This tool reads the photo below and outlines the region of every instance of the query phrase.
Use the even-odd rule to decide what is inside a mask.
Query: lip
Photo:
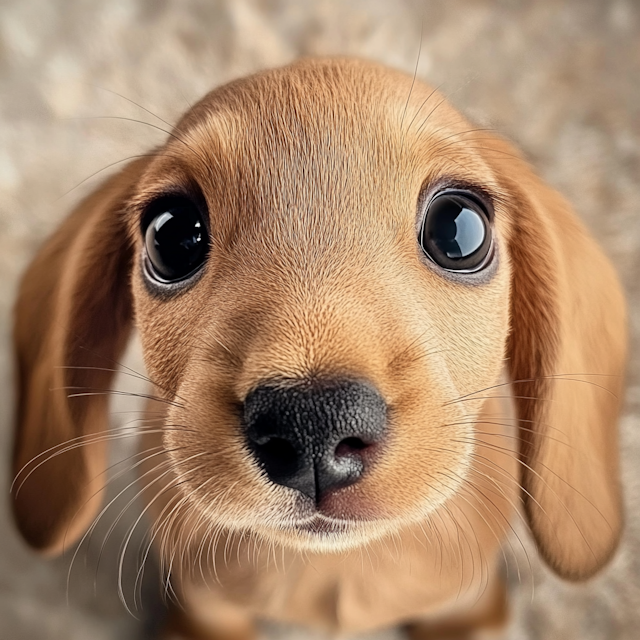
[[[352,527],[350,522],[342,520],[336,520],[320,515],[316,515],[310,519],[295,525],[295,528],[304,532],[316,534],[335,535],[348,533]]]

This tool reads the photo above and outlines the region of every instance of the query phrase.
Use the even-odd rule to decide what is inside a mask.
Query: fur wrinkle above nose
[[[347,379],[325,380],[291,380],[266,383],[254,389],[245,399],[243,424],[248,446],[256,460],[272,482],[298,490],[317,504],[328,492],[356,483],[372,463],[373,454],[384,439],[387,420],[387,405],[377,390],[369,382]]]

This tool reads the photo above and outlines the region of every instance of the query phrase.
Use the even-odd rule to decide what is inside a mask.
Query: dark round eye
[[[426,207],[419,239],[422,250],[431,260],[446,270],[471,272],[480,270],[487,262],[486,258],[491,248],[491,230],[488,213],[480,203],[470,195],[458,192],[445,192],[434,197]]]
[[[150,267],[148,271],[153,278],[161,282],[174,282],[186,279],[201,267],[205,260],[208,250],[208,235],[198,207],[188,198],[171,198],[161,200],[153,205],[147,217],[149,222],[145,232],[145,249]]]

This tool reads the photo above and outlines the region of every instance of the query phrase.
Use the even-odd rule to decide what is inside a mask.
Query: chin
[[[334,554],[348,552],[362,548],[373,542],[393,533],[399,527],[391,522],[382,520],[374,521],[362,521],[338,519],[317,513],[311,516],[280,527],[255,527],[254,531],[256,536],[271,544],[275,544],[295,552],[325,554]]]

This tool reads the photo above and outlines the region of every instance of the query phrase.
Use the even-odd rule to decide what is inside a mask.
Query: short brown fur
[[[616,429],[626,353],[625,307],[618,281],[609,263],[563,199],[536,176],[511,145],[489,132],[476,130],[431,89],[401,73],[358,60],[318,58],[256,75],[215,90],[187,113],[155,156],[134,162],[80,204],[36,258],[24,278],[16,309],[15,337],[19,375],[19,404],[14,456],[16,521],[28,543],[52,554],[79,537],[97,513],[105,464],[106,394],[68,398],[70,389],[100,392],[110,388],[112,363],[121,355],[133,323],[137,327],[157,400],[143,447],[165,449],[144,469],[149,505],[156,518],[158,547],[185,604],[181,632],[192,637],[248,637],[255,616],[314,625],[336,632],[356,632],[408,622],[415,637],[430,637],[430,629],[472,629],[504,619],[496,556],[514,518],[519,498],[542,556],[561,577],[582,580],[602,568],[616,548],[622,524]],[[322,535],[300,529],[297,496],[269,482],[250,456],[241,437],[237,406],[263,380],[335,376],[369,379],[390,406],[391,437],[377,465],[356,484],[335,492],[323,507],[325,517],[346,527]],[[468,282],[440,272],[421,256],[415,237],[420,202],[443,186],[464,184],[479,188],[494,201],[495,266]],[[148,202],[165,193],[187,193],[201,200],[209,215],[211,251],[200,277],[188,289],[168,296],[155,293],[143,276],[140,219]],[[268,558],[281,556],[285,571]]]

